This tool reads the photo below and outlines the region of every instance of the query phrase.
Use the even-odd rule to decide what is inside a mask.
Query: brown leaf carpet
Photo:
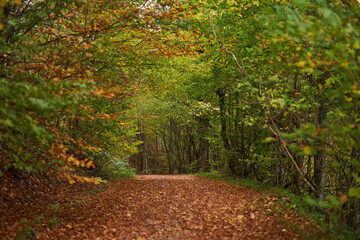
[[[286,210],[279,204],[283,199],[271,193],[260,192],[246,187],[195,176],[171,175],[141,175],[134,179],[126,179],[122,181],[110,182],[107,188],[102,190],[96,189],[94,185],[77,183],[73,185],[62,183],[50,183],[45,181],[40,177],[35,175],[28,178],[26,186],[23,181],[8,177],[1,177],[0,192],[0,239],[106,239],[253,239],[313,239],[318,227],[312,222],[294,211]]]
[[[291,226],[296,225],[307,229],[308,234],[314,231],[308,221],[293,212],[277,213],[273,201],[276,201],[276,196],[267,196],[245,187],[241,187],[213,180],[192,176],[152,176],[148,175],[119,182],[112,183],[110,187],[87,201],[84,205],[71,208],[65,208],[57,214],[63,223],[52,230],[48,228],[43,229],[37,235],[37,239],[301,239]]]

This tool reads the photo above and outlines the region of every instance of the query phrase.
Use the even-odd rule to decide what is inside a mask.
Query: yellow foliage
[[[80,164],[80,161],[79,160],[75,160],[74,163],[78,168]]]
[[[301,68],[305,67],[306,63],[305,61],[300,61],[294,64],[298,67]]]
[[[87,182],[91,182],[92,180],[92,179],[88,177],[86,177],[82,178]]]
[[[303,150],[306,155],[310,155],[311,153],[311,147],[309,146],[305,146],[303,149]]]
[[[352,97],[345,97],[345,101],[350,102],[352,102]]]
[[[0,0],[0,7],[1,9],[5,7],[5,6],[8,2],[8,0]]]
[[[72,155],[68,157],[67,160],[69,162],[74,162],[74,160],[75,160],[73,156]]]

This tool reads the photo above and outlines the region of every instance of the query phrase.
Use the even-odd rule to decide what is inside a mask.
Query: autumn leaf
[[[304,146],[303,150],[306,155],[310,155],[311,153],[311,147],[309,146]]]
[[[86,164],[86,168],[89,168],[93,166],[93,161],[88,161]]]
[[[300,68],[304,68],[306,66],[306,62],[304,61],[300,61],[294,64],[296,65],[296,66]]]
[[[88,177],[84,177],[83,179],[87,182],[91,182],[92,180]]]

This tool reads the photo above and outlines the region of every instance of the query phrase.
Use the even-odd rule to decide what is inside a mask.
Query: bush
[[[102,153],[95,158],[94,162],[96,166],[96,168],[92,170],[91,174],[96,177],[99,177],[103,179],[110,180],[118,180],[122,178],[134,178],[135,174],[134,169],[129,166],[127,159],[121,159],[117,157],[113,156],[111,156],[108,152],[104,151]]]

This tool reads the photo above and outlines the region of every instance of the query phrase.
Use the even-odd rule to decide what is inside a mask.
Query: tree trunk
[[[230,169],[232,175],[236,175],[235,162],[235,160],[233,154],[231,154],[231,149],[229,141],[227,134],[226,112],[225,105],[225,92],[224,87],[217,89],[217,94],[219,98],[220,117],[221,125],[221,136],[224,146],[226,152],[227,152],[226,156],[227,158],[226,160]]]
[[[166,133],[165,130],[162,137],[164,145],[164,147],[166,152],[168,163],[168,167],[170,175],[171,174],[173,174],[173,165],[172,160],[171,153],[166,140]]]
[[[143,125],[140,119],[138,120],[139,134],[139,140],[143,142],[142,143],[139,147],[140,149],[140,172],[146,172],[148,169],[148,163],[146,147],[146,136],[144,130]]]
[[[156,133],[155,138],[155,145],[156,151],[155,160],[156,168],[155,173],[158,174],[159,174],[160,170],[160,165],[161,165],[160,161],[159,146],[158,140],[158,136]]]
[[[314,156],[314,173],[313,175],[314,183],[318,191],[317,196],[319,199],[323,199],[324,195],[325,175],[325,165],[326,151],[325,149],[326,145],[326,141],[322,141],[318,136],[315,142],[316,152]],[[323,126],[323,122],[326,116],[328,109],[326,105],[325,99],[321,99],[318,101],[319,105],[317,115],[317,127],[320,131]]]
[[[205,164],[209,159],[209,144],[208,140],[204,139],[200,139],[200,171],[204,172],[205,170]]]

